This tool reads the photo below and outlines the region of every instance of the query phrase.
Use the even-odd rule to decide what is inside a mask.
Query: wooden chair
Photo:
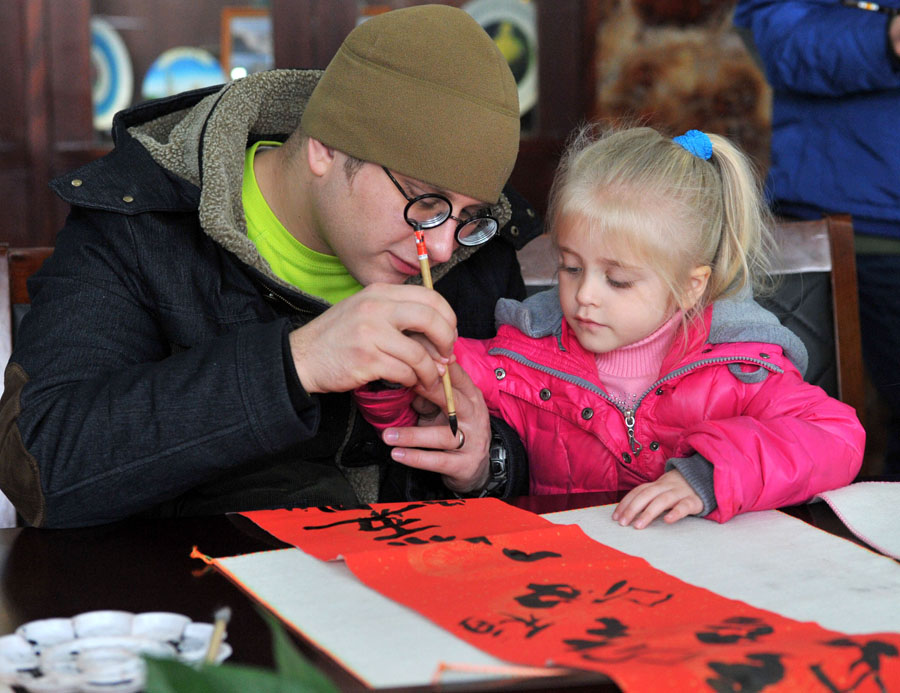
[[[26,281],[43,263],[54,249],[47,247],[11,248],[5,243],[0,243],[0,364],[5,369],[11,353],[16,330],[22,317],[30,304],[30,298],[27,290]],[[15,509],[4,494],[0,490],[0,528],[17,526],[18,520]],[[5,385],[0,378],[0,395]]]
[[[803,340],[809,352],[810,362],[805,379],[826,389],[829,394],[854,407],[865,425],[865,380],[862,354],[857,281],[852,220],[847,214],[833,214],[811,221],[778,220],[775,233],[781,252],[775,271],[779,275],[779,283],[773,296],[761,298],[759,302],[770,310]]]
[[[12,350],[15,334],[22,317],[30,304],[30,299],[25,281],[42,265],[44,261],[53,251],[53,247],[36,247],[10,248],[6,243],[0,243],[0,363],[5,368]],[[0,382],[0,393],[2,393],[2,382]]]
[[[865,413],[865,399],[852,220],[849,215],[829,215],[820,219],[808,221],[777,220],[775,236],[782,253],[775,269],[779,282],[773,295],[759,300],[763,305],[774,313],[805,342],[811,358],[806,379],[822,387],[831,395],[854,407],[862,421]],[[557,260],[548,236],[543,235],[527,244],[518,254],[527,290],[531,294],[555,284]]]

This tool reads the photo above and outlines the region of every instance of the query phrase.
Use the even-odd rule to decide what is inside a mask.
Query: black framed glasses
[[[404,211],[404,219],[415,230],[430,229],[441,225],[449,218],[457,222],[455,233],[456,242],[464,246],[476,246],[484,243],[496,234],[499,225],[496,219],[486,212],[467,219],[461,219],[452,215],[452,204],[446,196],[438,193],[428,193],[410,197],[404,189],[387,168],[381,167],[407,201]]]

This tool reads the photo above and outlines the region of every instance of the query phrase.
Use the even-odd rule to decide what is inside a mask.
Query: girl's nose
[[[601,297],[597,280],[589,275],[585,274],[580,283],[576,292],[576,300],[583,305],[590,305],[595,306],[599,304]]]

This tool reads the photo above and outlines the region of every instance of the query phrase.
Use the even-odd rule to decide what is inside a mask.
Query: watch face
[[[493,436],[489,451],[490,471],[492,477],[500,481],[505,481],[507,472],[507,452],[502,442],[498,436]]]
[[[537,32],[534,3],[529,0],[473,0],[462,6],[485,30],[492,38],[506,59],[514,76],[518,89],[520,114],[524,114],[534,106],[537,100],[538,87],[537,80],[538,65],[537,60]]]

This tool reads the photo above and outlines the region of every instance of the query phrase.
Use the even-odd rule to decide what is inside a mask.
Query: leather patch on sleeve
[[[4,390],[0,402],[0,487],[25,520],[33,526],[41,526],[45,518],[45,501],[40,480],[40,472],[36,459],[25,448],[18,427],[18,418],[21,410],[20,397],[22,389],[28,381],[28,377],[20,365],[11,362],[6,369]]]

